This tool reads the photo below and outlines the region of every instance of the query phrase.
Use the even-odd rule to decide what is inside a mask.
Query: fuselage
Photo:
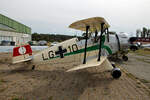
[[[83,40],[79,41],[78,38],[72,38],[74,39],[67,40],[54,46],[48,48],[44,50],[39,52],[33,56],[33,60],[36,64],[37,63],[45,61],[48,61],[52,60],[56,58],[64,58],[68,56],[81,54],[84,53],[85,45],[85,40]],[[103,35],[102,39],[101,54],[103,56],[107,56],[115,53],[119,51],[120,50],[126,50],[126,49],[128,45],[128,40],[127,38],[123,38],[119,36],[118,35],[118,39],[116,34],[112,34],[112,35],[110,34],[108,39],[107,35]],[[90,55],[90,52],[97,52],[98,55],[99,45],[99,39],[95,44],[94,40],[95,39],[91,37],[91,38],[88,39],[87,44],[87,51]],[[96,55],[95,56],[96,58]]]

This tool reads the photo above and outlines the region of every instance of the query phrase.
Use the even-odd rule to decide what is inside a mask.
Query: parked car
[[[39,40],[38,45],[43,46],[47,45],[47,41],[43,40],[41,41],[40,42]]]
[[[142,48],[141,44],[142,45],[140,42],[138,42],[130,44],[130,50],[135,51],[139,49],[140,48]]]
[[[3,40],[2,42],[1,40],[1,45],[6,46],[14,46],[16,44],[14,43],[16,42],[12,41]]]

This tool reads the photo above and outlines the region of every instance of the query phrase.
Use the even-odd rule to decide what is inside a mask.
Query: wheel
[[[123,54],[122,58],[124,61],[128,61],[128,57],[124,55]]]
[[[113,78],[117,79],[120,78],[121,74],[122,74],[119,68],[115,68],[113,69],[111,74]]]
[[[133,51],[134,51],[138,50],[137,46],[132,46],[129,48]]]
[[[33,71],[35,69],[35,65],[33,65],[32,68]]]

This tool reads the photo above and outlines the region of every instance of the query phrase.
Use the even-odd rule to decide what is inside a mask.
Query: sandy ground
[[[100,67],[91,68],[84,70],[67,73],[65,72],[68,67],[73,66],[75,65],[71,63],[67,63],[58,64],[56,69],[55,65],[48,65],[50,64],[37,66],[37,68],[36,69],[32,71],[28,69],[26,70],[22,70],[23,68],[23,64],[15,65],[11,65],[11,54],[5,53],[0,53],[0,100],[150,100],[150,94],[147,89],[143,86],[143,84],[136,79],[127,74],[123,72],[121,78],[116,80],[112,78],[109,71],[99,71]],[[131,66],[132,66],[137,63],[136,62],[132,65],[133,61],[131,61],[135,58],[132,59],[125,63],[121,63],[122,68],[127,68],[127,70],[130,69],[129,71],[137,75],[137,74],[131,71],[131,69],[126,67],[130,62]],[[149,79],[150,74],[143,74],[145,75],[149,75],[145,77]],[[58,66],[64,66],[59,68]],[[136,70],[137,68],[133,69]]]

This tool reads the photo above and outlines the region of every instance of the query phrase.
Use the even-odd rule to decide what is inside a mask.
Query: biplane
[[[78,38],[73,38],[57,44],[54,46],[45,49],[33,55],[32,52],[30,45],[24,45],[16,47],[13,50],[13,63],[26,62],[31,62],[33,66],[32,65],[32,69],[35,69],[35,66],[44,63],[55,64],[64,62],[69,60],[66,59],[69,59],[74,58],[74,61],[70,61],[78,64],[72,68],[68,69],[66,72],[70,72],[88,68],[99,66],[99,68],[104,67],[105,67],[111,71],[112,69],[111,74],[113,78],[118,78],[121,76],[121,72],[119,68],[118,68],[107,59],[108,56],[114,54],[118,52],[120,52],[121,46],[121,44],[117,35],[113,35],[109,34],[109,30],[108,30],[110,26],[103,17],[93,17],[91,18],[85,19],[77,21],[68,26],[70,28],[78,30],[85,32],[84,40],[78,40]],[[123,56],[125,56],[124,53]]]

